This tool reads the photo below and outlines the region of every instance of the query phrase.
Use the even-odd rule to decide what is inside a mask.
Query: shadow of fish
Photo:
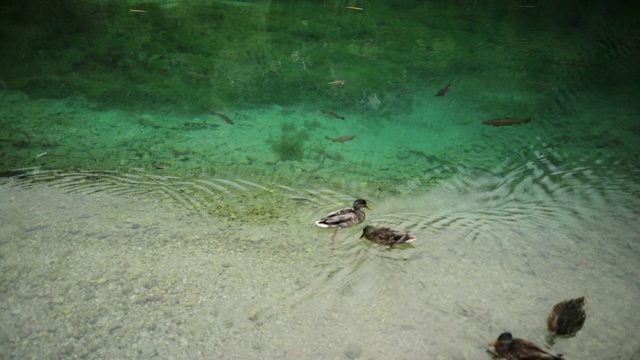
[[[451,84],[449,84],[443,88],[439,90],[435,96],[439,97],[440,96],[444,96],[450,88]]]
[[[486,125],[499,127],[500,126],[506,126],[524,124],[528,123],[533,119],[529,118],[522,119],[512,118],[496,118],[498,119],[493,119],[484,121],[482,124]]]
[[[234,123],[230,118],[223,114],[216,112],[212,111],[211,113],[218,116],[219,117],[227,123],[233,125]]]

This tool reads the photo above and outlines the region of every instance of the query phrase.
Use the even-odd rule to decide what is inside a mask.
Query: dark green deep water
[[[640,359],[640,348],[632,335],[640,329],[640,316],[635,309],[640,290],[640,3],[616,1],[241,1],[186,0],[141,2],[85,0],[8,0],[0,4],[0,258],[0,358],[75,358],[490,359],[485,345],[505,329],[573,359]],[[337,244],[329,241],[330,234],[313,226],[313,220],[352,202],[358,196],[373,203],[366,222],[414,231],[418,238],[414,245],[388,252],[357,239],[362,227],[341,230]],[[553,302],[586,295],[588,323],[575,338],[548,340],[543,322]],[[482,122],[499,118],[532,119],[524,124],[494,127]],[[328,140],[344,136],[356,137],[343,143]]]

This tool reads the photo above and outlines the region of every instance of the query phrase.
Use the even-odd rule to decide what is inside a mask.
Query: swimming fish
[[[333,112],[328,110],[322,109],[321,111],[328,116],[336,118],[343,120],[345,120],[345,117],[338,115],[337,114]]]
[[[491,126],[497,126],[495,127],[523,124],[529,123],[531,120],[531,118],[520,119],[514,118],[496,118],[498,119],[493,119],[484,121],[483,124]]]
[[[341,136],[336,138],[332,138],[328,136],[325,136],[326,139],[331,141],[335,143],[342,143],[353,140],[356,136],[357,135],[347,135],[345,136]]]
[[[218,116],[223,119],[226,123],[230,124],[234,124],[234,122],[228,117],[220,113],[212,111],[211,113]]]
[[[444,96],[450,88],[451,84],[449,84],[443,88],[439,90],[435,96]]]
[[[556,92],[559,92],[559,89],[556,87],[550,84],[542,82],[532,81],[527,81],[528,84],[535,86],[552,90]]]

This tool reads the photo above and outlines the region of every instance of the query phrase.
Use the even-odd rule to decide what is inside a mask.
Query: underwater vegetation
[[[141,2],[134,5],[122,1],[66,0],[54,1],[35,0],[30,2],[8,1],[0,5],[0,33],[5,34],[0,65],[0,77],[10,90],[17,89],[33,97],[58,98],[80,95],[102,107],[113,108],[150,108],[179,106],[187,111],[200,112],[210,108],[241,107],[276,103],[281,105],[309,101],[341,108],[351,107],[370,112],[409,110],[410,102],[404,94],[410,88],[408,80],[415,79],[428,82],[451,64],[451,55],[460,50],[449,35],[423,34],[417,37],[397,37],[397,31],[406,32],[406,19],[389,17],[383,4],[365,13],[346,9],[338,2],[312,3],[292,7],[289,2],[256,2],[246,6],[238,6],[231,2],[184,0],[169,6],[156,2]],[[415,21],[414,28],[423,26]]]
[[[213,107],[221,108],[304,103],[341,109],[351,109],[378,116],[410,112],[413,107],[411,93],[421,89],[441,86],[451,79],[452,72],[459,80],[488,71],[500,64],[501,73],[508,73],[512,82],[531,80],[542,82],[565,75],[568,66],[558,66],[557,60],[581,60],[571,70],[575,72],[611,72],[608,57],[590,54],[594,45],[577,30],[558,32],[558,24],[590,25],[588,15],[602,10],[600,6],[585,4],[579,12],[545,7],[513,8],[496,1],[489,7],[479,7],[466,0],[446,8],[437,2],[409,1],[402,3],[367,3],[366,12],[348,9],[343,1],[304,2],[276,1],[235,2],[230,1],[186,0],[171,2],[128,2],[116,0],[13,1],[0,2],[0,33],[3,39],[0,60],[0,79],[7,90],[20,90],[31,97],[50,98],[81,96],[103,108],[140,108],[179,107],[187,112],[202,112]],[[558,43],[575,44],[554,54],[548,43],[531,41],[531,26],[551,14],[568,14],[549,18],[548,35],[538,33],[537,38],[558,38]],[[632,32],[614,35],[630,59],[635,59],[639,49]],[[522,57],[513,61],[508,49],[522,48],[523,42],[528,44],[524,58],[531,65],[527,71],[522,70]],[[612,80],[633,78],[635,66],[620,67]],[[505,20],[508,25],[497,31],[486,31],[485,25]],[[477,44],[493,44],[502,43],[490,51],[478,52]],[[479,11],[493,7],[495,11]]]
[[[286,123],[281,126],[280,136],[274,139],[268,140],[273,151],[278,155],[279,159],[284,161],[291,160],[302,160],[305,155],[305,143],[309,136],[307,132],[301,129],[299,130],[294,123]]]

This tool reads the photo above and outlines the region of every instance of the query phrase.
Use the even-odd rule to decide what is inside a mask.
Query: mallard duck
[[[575,335],[583,326],[586,319],[586,314],[583,308],[586,301],[584,296],[581,297],[560,302],[554,305],[548,316],[547,321],[548,329],[556,335],[565,336]]]
[[[325,217],[315,222],[317,226],[325,228],[331,228],[335,229],[331,240],[335,241],[338,229],[354,226],[361,223],[365,220],[366,216],[362,208],[372,209],[368,205],[366,200],[362,199],[356,199],[353,204],[353,208],[346,208],[331,212]]]
[[[415,236],[408,232],[395,230],[385,227],[376,227],[368,225],[363,228],[362,236],[361,234],[360,239],[365,238],[375,243],[382,245],[388,245],[391,249],[395,245],[415,241]]]
[[[513,338],[512,334],[508,332],[504,332],[494,341],[489,344],[489,345],[494,347],[495,351],[499,356],[508,360],[553,360],[564,359],[562,354],[555,355],[545,351],[535,344],[529,341],[517,338]]]

